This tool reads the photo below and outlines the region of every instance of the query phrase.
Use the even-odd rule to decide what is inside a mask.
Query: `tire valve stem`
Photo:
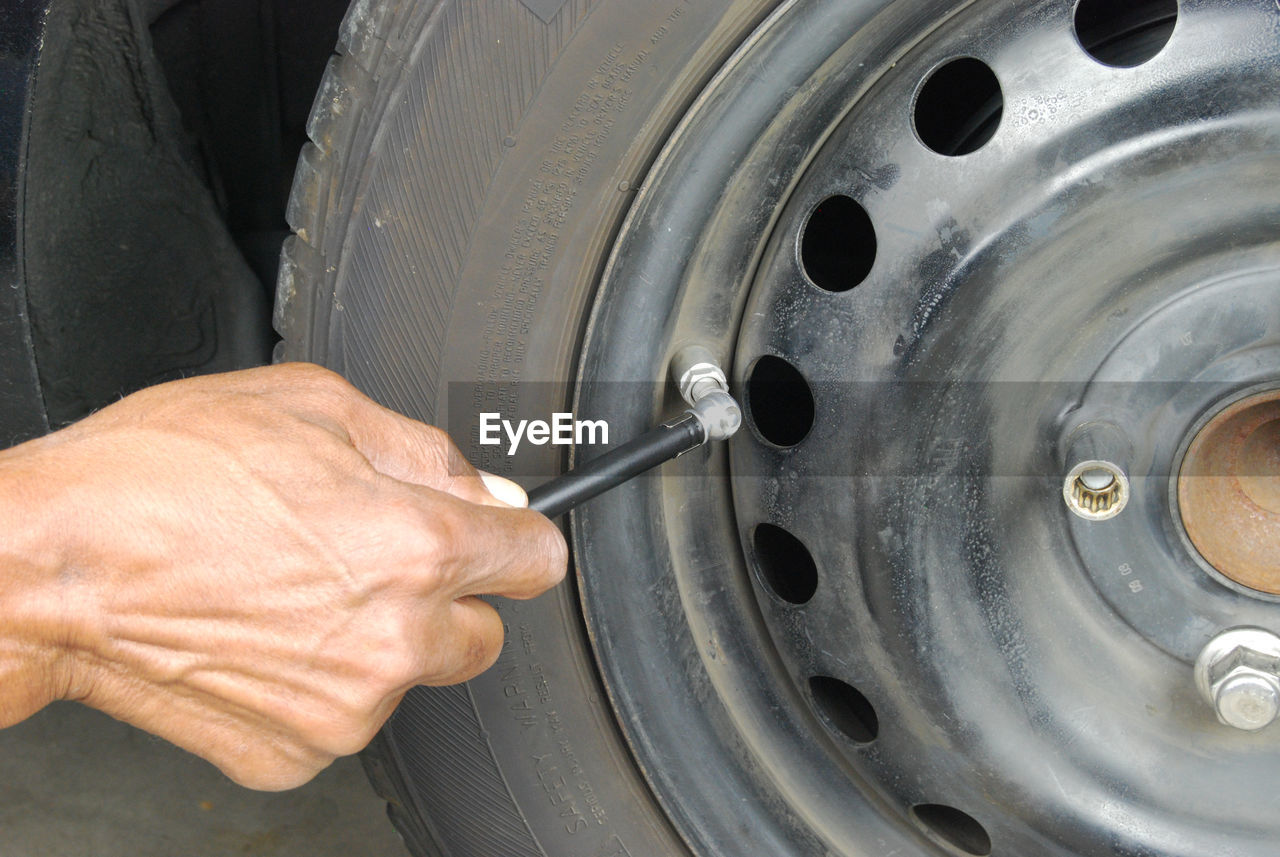
[[[703,346],[690,346],[679,352],[671,362],[671,372],[682,397],[690,407],[681,415],[529,491],[529,507],[549,517],[556,517],[611,488],[713,440],[725,440],[735,434],[742,424],[742,409],[729,393],[727,378],[711,352]]]

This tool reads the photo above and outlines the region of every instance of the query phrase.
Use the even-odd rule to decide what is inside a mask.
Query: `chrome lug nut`
[[[1066,459],[1067,470],[1062,489],[1064,502],[1073,514],[1090,521],[1106,520],[1119,514],[1127,505],[1130,494],[1129,480],[1121,462],[1127,460],[1130,451],[1128,442],[1118,428],[1109,422],[1095,421],[1077,427],[1067,442]]]
[[[1079,517],[1094,521],[1106,520],[1119,514],[1127,504],[1130,492],[1128,479],[1118,465],[1110,461],[1098,460],[1088,460],[1079,463],[1068,472],[1063,484],[1063,497],[1069,509]]]
[[[1199,654],[1195,667],[1195,680],[1200,693],[1213,707],[1221,723],[1245,731],[1257,731],[1272,723],[1280,714],[1280,637],[1261,628],[1241,627],[1226,631],[1213,638]]]
[[[1223,723],[1245,731],[1254,731],[1269,725],[1280,712],[1280,682],[1273,676],[1256,673],[1246,668],[1240,668],[1219,683],[1215,695],[1215,705],[1219,718]]]

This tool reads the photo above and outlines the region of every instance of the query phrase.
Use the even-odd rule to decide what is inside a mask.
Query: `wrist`
[[[43,461],[41,440],[0,452],[0,557],[0,728],[11,725],[38,711],[52,701],[68,695],[73,684],[71,618],[80,609],[81,589],[64,556],[61,534],[65,529],[66,504],[60,500],[57,476]]]

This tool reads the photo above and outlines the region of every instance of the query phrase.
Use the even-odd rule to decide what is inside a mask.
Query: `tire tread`
[[[274,352],[275,361],[304,360],[323,363],[329,358],[326,331],[339,259],[346,238],[346,224],[359,196],[354,172],[365,167],[376,131],[404,67],[410,38],[428,41],[425,50],[445,51],[429,29],[457,13],[452,0],[421,4],[398,0],[354,0],[343,21],[336,50],[326,66],[307,124],[308,141],[300,155],[285,215],[293,232],[282,248],[272,324],[281,338]],[[468,857],[489,843],[502,843],[503,855],[545,857],[515,801],[487,742],[469,694],[464,686],[453,688],[414,688],[401,706],[424,710],[439,734],[430,748],[414,742],[402,749],[392,728],[384,728],[360,755],[375,792],[387,802],[388,815],[413,857]],[[439,766],[452,768],[456,787],[450,795],[442,781],[422,779]],[[415,788],[407,778],[410,774],[420,780]]]
[[[404,14],[406,5],[398,0],[355,0],[343,20],[335,53],[328,61],[307,122],[308,141],[301,152],[286,209],[286,219],[293,232],[282,248],[272,326],[281,337],[273,355],[276,362],[304,359],[322,362],[324,337],[317,335],[317,302],[323,298],[314,285],[325,282],[333,265],[327,257],[330,244],[340,238],[326,234],[325,227],[337,209],[339,193],[360,126],[371,121],[371,105],[380,79],[391,70],[383,67],[384,59],[397,68],[404,63],[402,52],[394,49],[404,44],[402,34],[413,16]],[[387,815],[414,857],[449,857],[449,852],[429,828],[427,820],[417,812],[393,739],[383,730],[361,754],[362,765],[376,794],[387,802]]]

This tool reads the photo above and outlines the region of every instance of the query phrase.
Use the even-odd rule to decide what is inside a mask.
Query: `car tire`
[[[376,400],[411,416],[461,432],[446,413],[450,390],[476,383],[525,391],[510,409],[530,416],[564,408],[562,380],[571,375],[572,359],[611,239],[662,142],[703,85],[774,4],[766,0],[658,4],[556,0],[414,3],[396,0],[353,3],[316,99],[290,202],[289,221],[296,233],[283,250],[276,309],[277,360],[308,360],[335,368]],[[531,603],[498,603],[508,631],[499,665],[465,686],[413,689],[363,757],[371,778],[414,855],[672,855],[686,852],[623,741],[594,665],[573,589],[563,587]],[[555,471],[560,459],[546,447],[522,462],[522,473]],[[479,462],[490,470],[510,472],[511,462],[492,457]]]

